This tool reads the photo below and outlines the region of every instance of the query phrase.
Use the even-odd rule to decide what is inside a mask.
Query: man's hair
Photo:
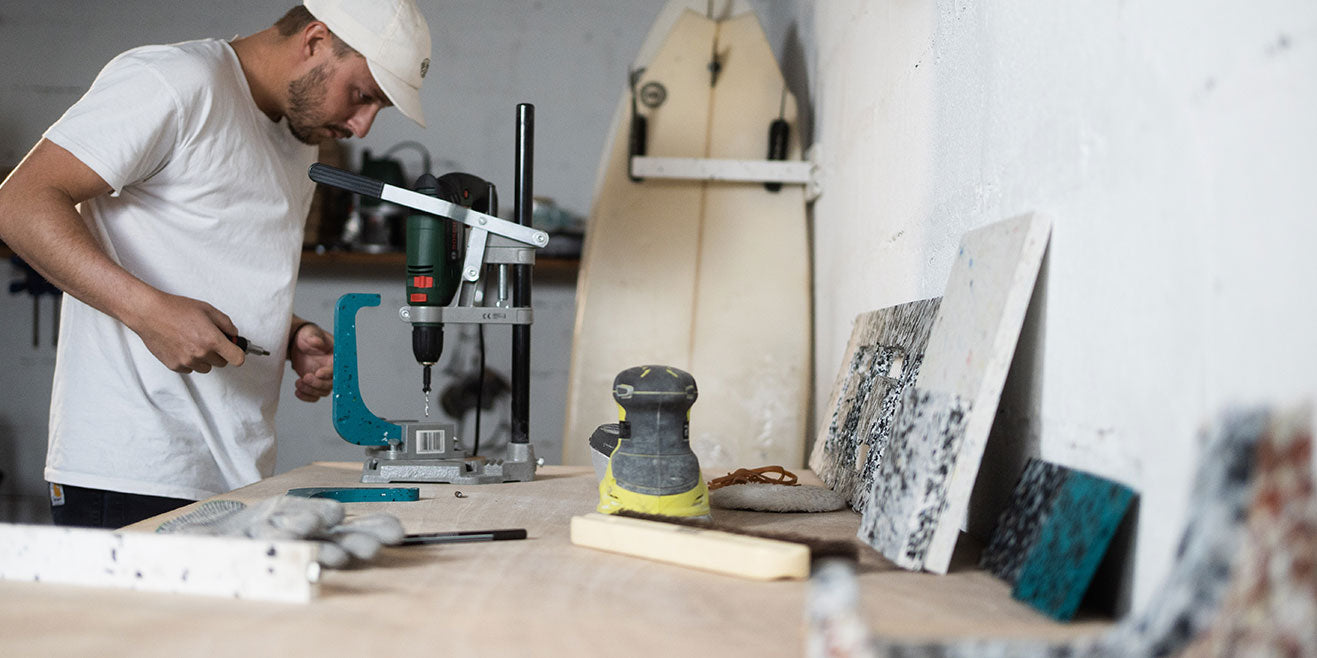
[[[291,37],[312,22],[317,20],[313,14],[303,6],[299,5],[286,12],[274,25],[280,36],[285,37]],[[357,54],[359,53],[330,30],[333,46],[333,53],[340,58],[349,54]]]

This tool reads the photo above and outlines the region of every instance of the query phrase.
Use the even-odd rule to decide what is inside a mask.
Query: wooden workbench
[[[546,466],[533,482],[478,486],[420,485],[420,502],[349,503],[350,513],[385,510],[398,516],[410,532],[526,527],[529,540],[389,548],[367,567],[324,572],[319,597],[308,604],[281,604],[43,584],[0,582],[0,656],[116,655],[163,656],[499,655],[800,656],[804,648],[806,582],[754,582],[577,547],[569,544],[569,518],[592,510],[598,496],[591,469]],[[863,608],[871,629],[886,635],[915,638],[1009,636],[1058,637],[1094,633],[1106,625],[1100,620],[1058,625],[1010,598],[1007,585],[959,560],[947,576],[902,572],[863,545],[860,572]],[[774,514],[714,510],[719,523],[834,538],[854,538],[860,517],[849,510],[823,514]],[[360,468],[357,463],[315,463],[221,496],[250,503],[300,486],[357,486]],[[129,527],[150,532],[170,514]],[[801,482],[818,483],[811,473],[803,473]]]

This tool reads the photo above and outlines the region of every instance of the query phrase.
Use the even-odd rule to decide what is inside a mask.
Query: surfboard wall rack
[[[807,151],[807,160],[793,161],[631,156],[631,175],[641,179],[689,180],[748,183],[779,183],[805,186],[806,201],[814,201],[821,193],[820,168],[818,164],[818,145],[814,145]]]

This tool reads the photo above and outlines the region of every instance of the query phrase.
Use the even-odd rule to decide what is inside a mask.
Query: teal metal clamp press
[[[309,487],[290,489],[286,495],[298,497],[315,498],[326,498],[345,503],[362,502],[407,502],[419,500],[419,489],[414,487]]]
[[[383,446],[400,443],[403,438],[403,428],[398,424],[389,422],[373,414],[366,405],[361,395],[358,379],[356,316],[359,308],[379,306],[381,295],[354,293],[342,296],[337,303],[335,313],[335,331],[332,411],[334,426],[344,440],[363,446]]]
[[[415,487],[303,487],[288,491],[287,496],[312,497],[325,497],[345,503],[390,503],[395,500],[401,503],[409,503],[413,500],[420,500],[420,489]]]

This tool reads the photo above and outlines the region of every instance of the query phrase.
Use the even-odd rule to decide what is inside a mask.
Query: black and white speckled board
[[[866,506],[860,536],[901,567],[945,574],[968,508],[969,499],[1049,237],[1051,221],[1032,213],[973,230],[964,235],[931,331],[913,394],[907,393],[897,413],[897,430],[893,435]]]
[[[827,407],[832,412],[822,420],[809,464],[823,482],[846,499],[856,511],[863,512],[876,474],[891,437],[902,393],[913,384],[920,367],[940,298],[911,302],[857,315],[847,350]]]
[[[1032,457],[1026,465],[1012,493],[1011,501],[999,519],[990,541],[980,556],[980,566],[1013,586],[1030,548],[1036,541],[1051,506],[1065,479],[1067,470],[1062,466]]]

